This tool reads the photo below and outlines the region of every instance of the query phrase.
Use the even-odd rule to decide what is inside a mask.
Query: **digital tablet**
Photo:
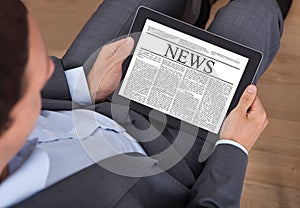
[[[153,110],[166,115],[170,124],[180,121],[204,130],[206,132],[218,133],[226,116],[237,104],[245,88],[252,83],[262,58],[262,54],[255,50],[193,26],[145,7],[140,7],[137,13],[129,34],[135,38],[135,47],[133,55],[125,67],[127,70],[123,81],[117,94],[131,101],[130,105],[132,109],[146,115]],[[135,34],[139,33],[138,38]]]

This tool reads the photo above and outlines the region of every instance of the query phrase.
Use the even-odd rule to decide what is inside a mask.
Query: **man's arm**
[[[49,99],[63,100],[67,100],[71,101],[72,100],[67,80],[65,73],[65,70],[61,61],[61,60],[55,57],[51,57],[55,65],[55,69],[53,74],[51,78],[49,79],[44,88],[42,91],[42,98]]]
[[[76,102],[83,105],[87,104],[91,104],[90,100],[97,103],[104,101],[106,97],[112,93],[117,87],[119,85],[122,74],[122,63],[128,56],[133,48],[134,42],[132,38],[127,38],[120,40],[104,46],[98,55],[96,61],[87,77],[84,76],[83,67],[69,70],[65,69],[60,59],[53,57],[52,58],[55,64],[55,70],[53,75],[46,85],[42,92],[43,104],[43,108],[48,110],[63,109],[72,109],[72,101]],[[79,102],[83,100],[86,102]],[[87,97],[92,99],[86,99]]]
[[[207,161],[202,173],[193,186],[189,198],[189,203],[187,207],[239,207],[244,178],[247,166],[248,158],[246,153],[241,149],[235,146],[227,144],[218,144],[214,152]],[[266,126],[268,122],[265,111],[260,101],[256,95],[257,91],[255,85],[250,85],[245,91],[241,98],[239,103],[235,109],[231,112],[224,122],[221,132],[221,139],[233,141],[241,145],[249,152]]]
[[[243,151],[236,147],[231,145],[218,145],[214,152],[207,161],[202,173],[193,186],[190,193],[189,198],[189,203],[187,208],[202,207],[210,208],[211,207],[239,207],[244,178],[247,166],[248,158],[246,154]]]

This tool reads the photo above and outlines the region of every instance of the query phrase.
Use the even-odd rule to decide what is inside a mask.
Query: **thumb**
[[[245,90],[242,96],[241,97],[237,107],[237,111],[238,110],[241,112],[246,114],[248,110],[253,103],[256,97],[257,89],[255,85],[249,85]]]
[[[122,43],[117,49],[114,55],[113,56],[114,62],[116,63],[122,61],[129,56],[129,55],[132,50],[134,45],[134,41],[133,38],[129,37],[125,39],[122,42]]]

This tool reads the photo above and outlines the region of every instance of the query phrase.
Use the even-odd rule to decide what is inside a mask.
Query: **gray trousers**
[[[280,39],[283,28],[283,22],[282,15],[278,6],[276,0],[232,0],[225,7],[219,10],[208,30],[213,33],[217,34],[226,38],[255,49],[263,53],[263,60],[256,77],[256,82],[263,72],[268,68],[280,46]],[[82,65],[89,57],[93,52],[107,43],[120,36],[128,34],[131,25],[135,14],[138,7],[143,5],[159,11],[171,16],[179,18],[183,18],[188,15],[182,14],[190,11],[186,7],[194,7],[200,3],[192,3],[200,0],[165,0],[161,1],[157,0],[104,0],[104,1],[90,19],[74,41],[64,56],[62,60],[65,70]],[[197,15],[196,11],[200,11],[195,8],[190,8],[191,12],[193,11],[193,15]]]
[[[177,164],[167,171],[150,177],[134,178],[115,174],[106,170],[98,165],[94,165],[78,173],[43,191],[16,207],[119,207],[123,208],[140,207],[217,207],[239,207],[239,201],[248,158],[241,150],[229,145],[220,145],[206,163],[204,169],[197,159],[203,143],[198,138],[189,153]],[[186,5],[183,0],[105,0],[91,18],[75,40],[63,58],[63,67],[60,60],[56,59],[56,70],[54,75],[48,83],[49,87],[45,91],[44,101],[50,106],[70,105],[69,90],[65,79],[63,70],[81,65],[100,47],[114,39],[127,33],[132,22],[136,10],[141,4],[150,7],[175,17],[181,14]],[[265,55],[260,69],[259,76],[264,72],[272,60],[279,47],[280,37],[282,29],[282,17],[275,0],[235,0],[219,11],[209,30],[227,38],[259,50]],[[160,152],[162,148],[169,147],[171,142],[176,136],[176,131],[166,127],[167,132],[151,142],[141,144],[149,156]],[[138,129],[147,129],[149,122],[143,117],[130,110],[128,115]],[[98,104],[99,112],[110,111],[111,103],[105,102]],[[141,162],[134,165],[144,167],[144,161],[153,159],[146,157]],[[117,164],[120,160],[116,157],[106,160]],[[136,138],[148,138],[149,135],[132,135]],[[188,134],[181,137],[185,144],[188,138]]]
[[[279,48],[283,25],[282,15],[278,6],[276,0],[232,0],[225,7],[219,10],[208,30],[213,33],[217,34],[226,38],[255,49],[263,53],[263,59],[257,73],[256,82],[270,64]],[[191,5],[191,0],[184,1],[180,0],[165,0],[161,1],[155,0],[105,0],[90,19],[74,41],[71,46],[62,59],[63,68],[66,70],[83,65],[86,61],[95,51],[114,39],[124,35],[128,34],[129,30],[138,7],[142,5],[149,7],[174,17],[185,17],[182,12],[188,12],[187,8],[187,4]],[[190,165],[196,176],[203,168],[202,164],[198,164],[198,158],[205,139],[211,147],[216,138],[203,138],[206,136],[199,135],[201,139],[197,139],[191,150],[185,159]],[[149,155],[156,154],[164,145],[156,140],[148,144],[141,144]],[[168,128],[167,133],[163,133],[166,138],[171,138],[168,142],[172,143],[174,138],[172,135],[177,135],[178,128]],[[206,152],[201,156],[201,160],[205,159],[211,153],[210,148],[205,147]],[[134,137],[138,138],[139,134]]]

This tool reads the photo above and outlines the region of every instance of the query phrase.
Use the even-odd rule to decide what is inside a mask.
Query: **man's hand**
[[[224,122],[220,135],[222,139],[232,140],[237,142],[244,146],[249,152],[255,143],[259,136],[263,131],[268,124],[268,120],[264,109],[259,99],[256,95],[257,91],[256,87],[253,85],[249,85],[246,89],[241,98],[236,108],[232,110],[232,111],[228,116]]]
[[[112,93],[118,86],[122,76],[122,64],[128,56],[132,50],[134,45],[134,40],[129,37],[104,46],[97,57],[96,61],[87,77],[87,81],[89,86],[90,93],[92,100],[96,103],[104,101],[106,97]]]

